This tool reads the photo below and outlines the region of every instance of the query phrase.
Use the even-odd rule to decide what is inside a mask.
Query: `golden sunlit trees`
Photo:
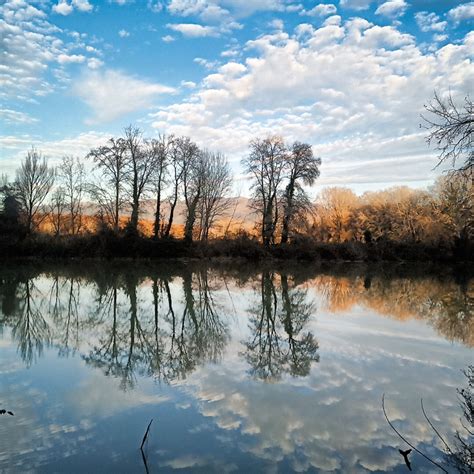
[[[435,184],[433,191],[442,217],[448,233],[453,238],[465,241],[473,237],[474,233],[474,185],[471,177],[466,173],[458,173],[454,176],[443,176],[439,178]]]
[[[352,190],[347,188],[335,187],[326,188],[321,192],[316,204],[316,237],[322,240],[333,242],[342,242],[348,240],[352,240],[355,236],[352,221],[355,215],[354,211],[359,206],[359,199]]]

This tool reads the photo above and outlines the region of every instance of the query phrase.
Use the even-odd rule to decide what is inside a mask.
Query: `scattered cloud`
[[[59,64],[62,69],[71,64],[84,62],[99,54],[99,50],[89,45],[86,39],[76,32],[71,32],[66,37],[62,30],[48,21],[45,13],[22,0],[10,0],[0,5],[0,15],[3,19],[0,23],[0,48],[2,52],[0,100],[12,99],[22,101],[29,101],[36,100],[51,93],[56,87],[53,80],[47,74],[51,66]],[[52,71],[56,79],[64,79],[67,75],[63,69]],[[73,2],[75,6],[83,3]],[[72,52],[73,50],[82,52]]]
[[[58,2],[52,6],[52,11],[61,15],[66,16],[72,13],[76,9],[81,12],[89,12],[93,10],[93,6],[89,2],[88,0],[74,0],[70,1],[66,0],[58,0]]]
[[[216,28],[209,26],[204,26],[199,24],[191,23],[181,23],[179,24],[168,24],[167,27],[172,30],[181,33],[183,36],[193,38],[215,36],[220,35]]]
[[[448,13],[449,18],[455,22],[459,22],[465,20],[474,19],[474,2],[467,2],[469,3],[462,4],[450,10]]]
[[[122,29],[120,30],[119,30],[118,34],[121,38],[125,38],[130,36],[130,34],[127,30],[123,29]]]
[[[368,9],[372,1],[373,0],[340,0],[340,5],[341,7],[355,10],[364,10]]]
[[[313,16],[326,16],[335,14],[337,11],[336,5],[332,4],[318,4],[310,10],[303,10],[299,13],[302,15]]]
[[[447,21],[440,21],[439,16],[432,12],[423,11],[415,13],[415,18],[418,25],[421,31],[426,32],[434,31],[437,32],[443,32],[447,25]]]
[[[376,9],[375,14],[380,15],[386,16],[390,18],[397,18],[405,14],[406,10],[409,6],[405,0],[389,0],[382,4]]]
[[[83,55],[71,54],[73,55],[63,54],[59,54],[57,58],[58,63],[62,64],[77,63],[83,63],[86,59],[87,58]]]
[[[31,117],[29,114],[9,109],[0,109],[0,119],[9,124],[29,124],[33,123],[38,122],[38,119]]]
[[[156,129],[166,128],[173,133],[190,135],[208,147],[221,150],[237,161],[246,151],[248,142],[253,138],[271,133],[283,134],[290,140],[302,140],[313,144],[324,161],[322,179],[329,183],[347,184],[391,180],[390,176],[409,182],[419,180],[421,175],[432,180],[432,169],[436,161],[419,131],[419,116],[424,104],[432,95],[433,89],[444,90],[450,84],[453,94],[463,96],[472,78],[472,69],[467,61],[474,35],[467,35],[463,42],[448,45],[435,52],[424,52],[416,44],[415,38],[398,30],[395,26],[378,26],[359,17],[343,22],[336,15],[319,29],[310,24],[298,25],[293,35],[280,31],[247,42],[244,48],[248,57],[242,62],[231,61],[218,65],[208,60],[194,59],[211,71],[183,102],[161,107],[149,117]],[[364,165],[367,155],[380,157],[381,162],[370,167]],[[341,164],[337,169],[324,168],[335,163]],[[397,169],[395,173],[388,173],[388,169]]]
[[[52,10],[56,13],[66,16],[72,13],[74,9],[72,5],[66,0],[59,0],[57,4],[53,5]]]
[[[118,71],[110,70],[85,72],[82,76],[76,80],[72,91],[90,107],[95,115],[91,118],[86,122],[90,124],[108,122],[134,111],[141,109],[145,109],[151,105],[158,95],[174,93],[175,89],[163,85],[142,80]]]
[[[164,41],[166,43],[172,42],[176,40],[176,38],[174,36],[170,35],[166,35],[162,37],[162,41]]]

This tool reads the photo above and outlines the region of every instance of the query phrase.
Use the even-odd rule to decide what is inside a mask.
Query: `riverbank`
[[[340,243],[324,243],[305,238],[296,239],[289,244],[279,244],[266,248],[259,242],[247,236],[243,236],[230,239],[216,239],[205,243],[201,242],[188,243],[183,240],[173,238],[156,240],[140,236],[118,235],[111,232],[104,232],[99,234],[89,235],[57,237],[44,234],[40,234],[20,239],[5,236],[0,239],[0,254],[6,258],[82,259],[86,258],[115,259],[129,258],[134,259],[239,259],[251,261],[280,260],[321,261],[348,261],[371,262],[385,261],[396,262],[430,262],[451,263],[472,262],[474,258],[474,244],[469,242],[455,245],[440,244],[430,245],[419,243],[402,243],[387,240],[367,243],[356,241]]]

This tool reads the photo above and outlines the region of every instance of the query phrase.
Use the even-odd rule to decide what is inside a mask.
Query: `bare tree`
[[[228,209],[230,205],[230,201],[226,197],[232,186],[232,176],[230,168],[225,156],[219,153],[215,153],[205,152],[204,169],[204,177],[202,187],[201,198],[198,213],[200,224],[199,236],[201,240],[207,241],[209,236],[209,232],[218,218],[224,214]]]
[[[183,170],[183,191],[186,213],[184,236],[185,241],[189,243],[192,242],[194,225],[196,220],[197,208],[201,196],[204,179],[206,154],[200,151],[196,144],[191,141],[188,137],[178,140],[178,147],[180,155],[181,166]]]
[[[283,174],[287,158],[287,150],[282,138],[278,136],[273,136],[263,139],[255,139],[250,144],[250,155],[242,161],[245,171],[250,174],[253,182],[252,187],[254,194],[254,205],[261,216],[261,234],[264,245],[268,246],[274,242],[276,228],[276,224],[278,220],[278,194],[283,178]]]
[[[173,223],[175,210],[179,196],[179,192],[183,177],[184,169],[181,162],[180,143],[183,139],[178,137],[173,143],[170,149],[170,160],[169,165],[171,169],[170,175],[171,193],[170,197],[168,198],[170,207],[167,222],[162,231],[162,237],[169,237]]]
[[[147,149],[154,162],[154,169],[152,177],[152,182],[155,194],[156,203],[155,206],[155,216],[153,230],[153,235],[156,240],[159,236],[161,231],[161,224],[162,212],[161,210],[163,190],[166,183],[167,172],[173,145],[175,139],[173,135],[169,136],[161,135],[157,138],[146,142]]]
[[[65,200],[68,213],[68,221],[67,223],[68,231],[71,235],[75,235],[79,233],[82,227],[83,221],[83,197],[85,190],[85,173],[84,166],[77,157],[64,156],[58,169],[57,174],[63,186]]]
[[[285,189],[283,199],[284,201],[283,205],[284,211],[282,229],[281,242],[285,244],[288,240],[292,222],[298,211],[309,209],[309,201],[305,192],[301,184],[309,185],[313,185],[320,174],[319,168],[321,164],[321,159],[314,156],[311,146],[305,143],[295,142],[292,147],[291,152],[288,156],[287,164],[288,174],[288,183]]]
[[[50,191],[54,183],[55,175],[54,169],[49,167],[45,158],[33,147],[22,162],[20,168],[17,172],[15,185],[18,198],[25,221],[26,226],[28,233],[31,233],[34,229],[44,219],[46,214],[40,215],[41,207]]]
[[[91,150],[88,156],[93,159],[101,174],[99,183],[92,185],[89,190],[92,197],[99,205],[101,213],[107,216],[108,220],[112,223],[113,229],[117,232],[120,227],[120,214],[123,208],[124,202],[123,191],[127,172],[126,168],[125,143],[124,139],[120,138],[111,138],[107,145]]]
[[[54,235],[59,236],[64,227],[64,215],[67,207],[66,200],[65,191],[63,187],[58,187],[54,192],[52,196],[51,200],[49,204],[49,213],[51,224],[53,228]]]
[[[140,207],[140,201],[146,191],[149,184],[154,167],[154,155],[146,152],[148,151],[143,148],[142,131],[138,128],[130,126],[125,129],[125,136],[124,140],[127,160],[127,167],[129,171],[128,175],[130,183],[131,215],[129,225],[132,231],[137,232]]]
[[[430,131],[426,138],[428,145],[434,144],[439,153],[439,161],[438,166],[445,161],[450,161],[453,167],[458,171],[468,171],[472,174],[474,167],[473,132],[474,130],[474,108],[473,103],[469,96],[465,97],[463,106],[459,106],[455,104],[451,94],[445,99],[441,98],[436,91],[434,97],[425,107],[428,114],[427,116],[421,115],[424,122],[423,126]],[[459,161],[464,162],[458,166]]]

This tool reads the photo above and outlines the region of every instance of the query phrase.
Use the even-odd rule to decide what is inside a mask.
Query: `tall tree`
[[[173,223],[175,209],[178,201],[180,188],[182,182],[184,170],[181,160],[181,156],[179,143],[184,139],[178,138],[172,142],[173,144],[170,150],[170,161],[169,165],[171,169],[170,175],[171,187],[171,194],[169,198],[169,203],[170,207],[167,222],[162,231],[162,237],[169,237]]]
[[[210,230],[213,226],[218,218],[224,214],[229,207],[230,202],[226,197],[231,189],[232,185],[232,176],[230,168],[225,156],[219,153],[206,152],[205,157],[204,164],[204,179],[202,185],[201,199],[198,212],[200,224],[199,234],[200,240],[208,240]]]
[[[65,193],[64,188],[60,186],[54,191],[49,204],[49,212],[50,220],[53,230],[54,234],[56,237],[60,235],[64,227],[64,215],[67,207]]]
[[[22,162],[20,168],[17,172],[15,186],[28,233],[31,233],[38,224],[44,219],[45,215],[40,216],[40,209],[54,184],[55,174],[54,169],[49,167],[45,158],[33,147]]]
[[[191,141],[188,137],[178,140],[178,147],[180,151],[180,158],[183,171],[183,192],[186,210],[184,237],[185,241],[189,243],[193,241],[193,230],[196,219],[197,207],[201,196],[203,184],[205,177],[205,168],[206,154],[199,150],[196,144]]]
[[[166,182],[167,172],[173,145],[175,139],[173,135],[169,136],[161,135],[156,139],[146,141],[148,152],[152,157],[154,162],[154,169],[152,177],[152,182],[155,194],[155,198],[156,202],[155,207],[155,216],[153,230],[153,235],[155,239],[160,235],[161,229],[161,221],[162,213],[161,209],[163,192]]]
[[[64,192],[64,197],[68,213],[67,229],[70,234],[74,235],[80,232],[83,222],[83,197],[85,190],[85,171],[84,166],[78,159],[71,156],[64,156],[58,169],[57,174],[62,184]]]
[[[289,154],[287,163],[288,183],[284,192],[284,202],[283,207],[284,211],[282,227],[281,242],[286,243],[289,237],[292,221],[296,213],[301,210],[307,210],[309,207],[309,200],[301,184],[309,185],[313,185],[320,174],[321,159],[314,156],[311,146],[305,143],[295,142]]]
[[[421,115],[424,122],[423,126],[430,131],[426,138],[428,145],[434,144],[439,153],[439,164],[448,161],[458,171],[467,171],[472,175],[474,168],[474,150],[473,146],[474,118],[474,106],[472,101],[469,96],[465,97],[463,106],[456,105],[450,93],[445,99],[435,92],[434,97],[425,107],[428,115]]]
[[[140,202],[149,184],[154,167],[154,155],[146,150],[143,146],[142,134],[141,129],[130,126],[125,129],[125,136],[124,140],[126,152],[129,182],[130,188],[130,197],[131,213],[129,227],[133,232],[137,232],[140,207]]]
[[[126,150],[124,138],[112,138],[108,141],[107,145],[91,150],[88,156],[94,160],[96,167],[100,172],[100,181],[96,184],[92,185],[90,189],[90,193],[95,201],[99,204],[101,213],[107,216],[108,220],[112,223],[113,229],[117,232],[120,227],[120,214],[123,208],[124,202],[123,192],[127,173],[125,152]]]
[[[250,144],[250,155],[242,161],[242,163],[247,173],[251,174],[254,197],[253,201],[258,213],[261,215],[261,235],[264,245],[267,246],[274,242],[276,227],[276,223],[278,219],[278,194],[283,178],[283,174],[287,158],[287,150],[282,138],[278,136],[273,136],[263,139],[255,139]]]

